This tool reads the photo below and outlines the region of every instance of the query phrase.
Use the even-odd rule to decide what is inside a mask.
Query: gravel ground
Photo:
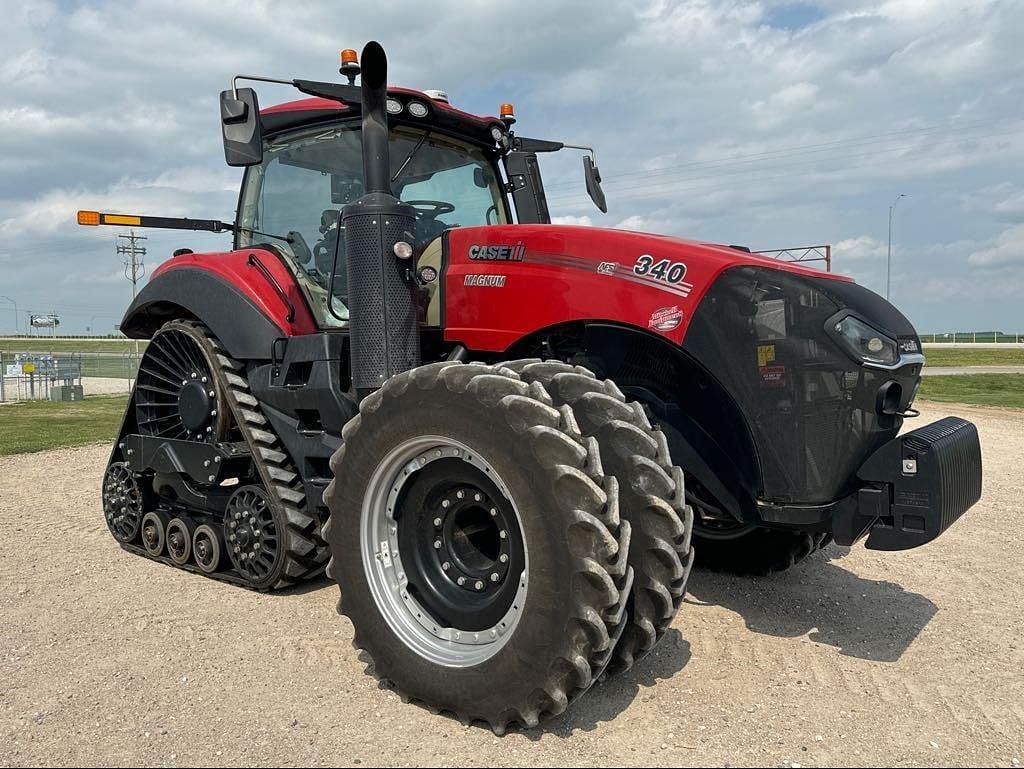
[[[489,731],[430,714],[377,687],[350,646],[351,626],[333,613],[337,589],[324,583],[284,594],[259,595],[171,569],[122,552],[104,530],[97,488],[108,450],[101,445],[0,460],[0,765],[350,764],[538,766],[587,765],[1017,765],[1024,757],[1024,657],[1021,608],[1024,596],[1020,519],[1023,513],[1019,459],[1024,453],[1024,411],[923,404],[928,421],[953,411],[978,422],[987,466],[983,501],[937,542],[916,551],[892,554],[834,548],[781,576],[761,581],[695,572],[691,595],[658,651],[622,678],[598,686],[564,715],[538,729],[497,739]]]

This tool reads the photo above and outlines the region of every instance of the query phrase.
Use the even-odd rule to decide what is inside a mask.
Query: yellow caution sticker
[[[759,367],[763,367],[775,361],[775,345],[762,345],[757,347],[758,359],[758,363]]]
[[[33,374],[36,370],[36,365],[33,363],[24,363],[22,367],[23,374]]]

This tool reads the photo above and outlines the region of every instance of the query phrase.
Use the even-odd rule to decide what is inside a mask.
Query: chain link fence
[[[134,351],[124,353],[0,351],[0,402],[35,400],[71,401],[90,395],[128,393],[136,376],[138,361]]]

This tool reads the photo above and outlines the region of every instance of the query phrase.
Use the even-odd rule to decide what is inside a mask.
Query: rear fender
[[[276,255],[264,250],[246,250],[222,254],[184,255],[163,264],[129,307],[121,323],[121,331],[131,338],[148,339],[167,321],[175,318],[192,317],[206,324],[234,358],[269,360],[274,339],[312,333],[317,330],[308,308],[291,274]]]

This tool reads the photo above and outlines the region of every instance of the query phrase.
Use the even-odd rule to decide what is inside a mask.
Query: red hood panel
[[[694,309],[717,276],[727,268],[747,264],[798,274],[844,281],[851,279],[743,252],[729,247],[631,231],[559,225],[508,225],[458,228],[449,231],[449,259],[445,280],[445,338],[478,350],[503,351],[514,342],[535,331],[564,322],[578,320],[604,320],[637,326],[681,344]]]

